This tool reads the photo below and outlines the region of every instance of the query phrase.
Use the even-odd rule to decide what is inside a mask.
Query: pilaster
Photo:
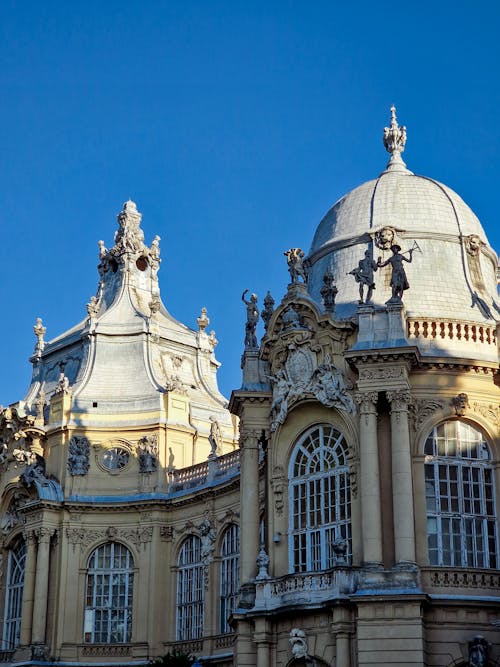
[[[409,390],[401,390],[387,391],[386,394],[391,406],[390,416],[391,420],[392,485],[393,489],[393,509],[395,556],[396,565],[405,566],[415,563],[415,529],[411,456],[408,413],[411,396]]]
[[[380,482],[379,461],[377,435],[377,405],[378,394],[375,390],[366,392],[357,392],[355,397],[360,413],[360,482],[362,531],[363,564],[375,567],[382,567],[382,534],[381,511]]]

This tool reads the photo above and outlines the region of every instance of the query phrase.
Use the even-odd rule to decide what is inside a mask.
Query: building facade
[[[49,342],[41,319],[36,323],[32,381],[25,399],[1,411],[1,567],[2,661],[13,664],[140,665],[175,648],[197,657],[203,664],[272,667],[307,665],[345,667],[405,665],[448,667],[500,665],[499,433],[497,257],[475,215],[456,193],[437,181],[411,173],[401,158],[407,138],[393,111],[383,142],[391,158],[383,174],[342,197],[320,222],[307,257],[298,247],[286,251],[290,282],[280,303],[243,293],[246,316],[241,388],[233,391],[229,404],[217,388],[216,338],[204,308],[193,330],[174,320],[162,303],[158,284],[159,236],[146,246],[135,203],[125,203],[111,249],[99,242],[99,285],[80,324]]]

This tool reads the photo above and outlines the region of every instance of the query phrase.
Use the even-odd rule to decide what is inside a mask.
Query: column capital
[[[249,448],[258,448],[258,443],[262,435],[263,429],[249,428],[243,427],[240,431],[239,441],[240,449]]]
[[[42,543],[49,544],[52,537],[57,532],[55,529],[46,527],[41,527],[33,531],[38,539],[38,543],[40,544]]]
[[[409,390],[405,389],[400,389],[398,390],[386,391],[387,398],[391,405],[391,412],[406,412],[412,400],[411,394]]]
[[[365,391],[367,392],[356,391],[354,395],[355,402],[359,405],[360,413],[376,413],[376,405],[378,398],[378,391]]]
[[[24,540],[27,545],[32,544],[34,544],[36,540],[36,536],[35,531],[36,530],[32,529],[25,528],[23,531],[23,536]]]

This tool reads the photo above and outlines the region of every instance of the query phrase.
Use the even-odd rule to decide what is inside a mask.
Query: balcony
[[[355,592],[358,586],[359,573],[358,569],[338,567],[332,570],[314,573],[299,573],[289,574],[281,577],[256,580],[256,597],[253,611],[271,611],[288,607],[303,606],[317,606],[333,600],[346,599]]]

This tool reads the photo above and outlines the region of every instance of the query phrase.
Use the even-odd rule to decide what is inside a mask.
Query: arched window
[[[203,633],[203,620],[204,598],[203,566],[201,559],[201,539],[196,536],[190,536],[183,544],[179,554],[177,584],[177,610],[176,637],[179,641],[201,638]]]
[[[497,568],[498,558],[493,472],[489,447],[481,432],[468,424],[456,420],[446,422],[434,428],[425,444],[425,472],[429,560],[432,565],[487,568]]]
[[[231,633],[231,628],[228,623],[227,619],[236,607],[236,602],[238,590],[239,546],[239,527],[233,524],[226,529],[223,537],[221,549],[220,578],[220,633]]]
[[[3,638],[3,650],[9,651],[15,649],[19,644],[22,613],[22,603],[24,583],[26,552],[26,547],[24,541],[20,541],[8,552],[8,558],[6,582],[6,590],[4,620]]]
[[[350,500],[350,491],[347,460],[347,445],[344,437],[334,426],[323,424],[308,429],[299,439],[292,453],[289,468],[289,525],[291,540],[289,546],[291,570],[296,572],[313,571],[330,568],[338,564],[349,563],[351,554]]]
[[[133,585],[133,559],[131,553],[124,545],[115,542],[111,542],[102,545],[95,549],[89,558],[88,565],[86,587],[86,601],[84,627],[84,641],[90,643],[125,643],[131,641]]]

